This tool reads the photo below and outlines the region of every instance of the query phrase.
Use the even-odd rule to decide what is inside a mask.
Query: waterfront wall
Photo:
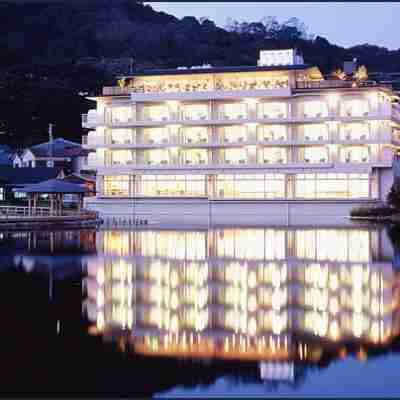
[[[348,217],[352,208],[360,206],[374,206],[378,202],[372,200],[364,201],[345,200],[339,201],[312,201],[224,200],[193,199],[183,198],[179,199],[173,198],[160,199],[126,198],[122,199],[98,198],[86,198],[85,207],[91,210],[99,212],[101,217],[107,222],[127,223],[137,218],[145,219],[151,224],[169,224],[181,226],[190,225],[202,225],[207,226],[211,224],[230,225],[285,225],[294,224],[310,226],[319,223],[329,225],[341,225],[349,223]]]

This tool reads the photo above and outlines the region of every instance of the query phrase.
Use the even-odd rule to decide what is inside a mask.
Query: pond
[[[220,227],[180,230],[165,228],[76,230],[51,232],[0,232],[0,310],[3,320],[0,336],[0,357],[3,367],[0,376],[0,393],[2,397],[59,396],[99,397],[244,396],[334,396],[359,395],[394,396],[400,393],[398,366],[400,362],[400,309],[399,250],[384,227],[359,226],[305,228],[307,227]]]

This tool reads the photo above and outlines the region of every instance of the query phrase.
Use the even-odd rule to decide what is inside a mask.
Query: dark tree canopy
[[[318,65],[323,72],[327,73],[341,66],[343,61],[357,57],[360,63],[367,66],[368,71],[400,72],[400,51],[391,51],[386,48],[364,44],[347,49],[332,44],[325,38],[311,35],[305,25],[295,17],[281,23],[274,17],[265,17],[253,22],[241,22],[229,20],[225,28],[217,27],[214,22],[206,18],[197,19],[191,16],[180,19],[162,12],[156,12],[150,6],[134,0],[92,0],[44,1],[0,2],[0,134],[0,144],[9,143],[15,146],[27,144],[45,139],[48,122],[55,123],[55,135],[79,141],[82,134],[80,115],[93,106],[79,92],[97,93],[103,84],[112,80],[117,73],[129,73],[132,58],[137,67],[172,67],[198,65],[205,63],[216,65],[256,65],[259,49],[296,48],[301,50],[307,62]],[[266,2],[260,6],[260,13],[269,8]]]

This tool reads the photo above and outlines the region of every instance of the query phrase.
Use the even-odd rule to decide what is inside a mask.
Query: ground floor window
[[[295,176],[295,198],[316,199],[336,198],[339,199],[362,198],[369,198],[369,178],[368,174],[340,174],[329,173],[325,174],[299,174]]]
[[[285,174],[259,174],[253,175],[249,174],[245,175],[238,175],[217,175],[216,188],[216,196],[219,198],[285,198]]]
[[[206,196],[206,180],[205,175],[142,175],[139,187],[138,194],[144,196]]]
[[[324,199],[358,199],[370,197],[370,178],[368,173],[312,173],[288,175],[281,173],[270,173],[268,174],[226,174],[206,175],[202,174],[158,175],[145,174],[141,175],[104,176],[103,195],[108,196],[130,196],[134,195],[152,197],[202,197],[207,196],[211,198],[228,199]],[[0,200],[3,195],[0,187]],[[19,193],[15,193],[16,198]]]
[[[129,196],[129,175],[123,176],[104,176],[104,195],[109,196]]]
[[[27,196],[28,195],[24,192],[15,191],[14,194],[14,198],[17,199],[25,199]]]

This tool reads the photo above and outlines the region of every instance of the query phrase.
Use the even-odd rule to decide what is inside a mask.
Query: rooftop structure
[[[267,221],[272,214],[313,214],[346,215],[352,207],[384,200],[393,180],[392,164],[396,162],[400,137],[400,111],[397,95],[389,85],[366,80],[325,80],[318,67],[305,63],[294,50],[261,51],[258,66],[196,68],[136,71],[132,76],[119,77],[115,87],[104,87],[101,95],[95,98],[98,107],[82,117],[83,126],[91,130],[84,138],[84,148],[96,151],[88,155],[88,165],[97,171],[97,197],[88,200],[87,204],[106,216],[154,213],[158,220],[161,215],[176,218],[185,213],[192,214],[194,209],[202,221],[209,213],[209,204],[214,215],[222,215],[223,210],[232,216],[241,211],[254,214],[262,221]],[[148,207],[151,201],[167,205],[164,213]]]

